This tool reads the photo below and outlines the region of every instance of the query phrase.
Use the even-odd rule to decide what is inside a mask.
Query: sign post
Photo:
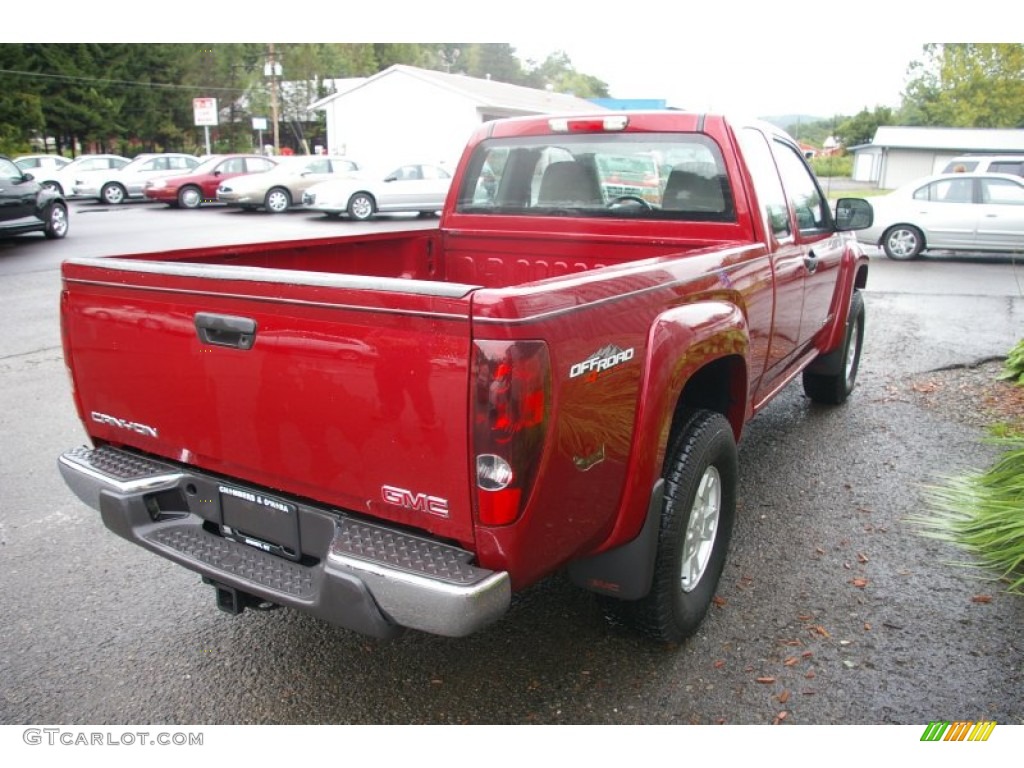
[[[204,127],[206,154],[211,154],[209,127],[218,125],[218,119],[217,100],[214,98],[193,98],[194,120],[195,125]]]
[[[267,128],[267,119],[264,117],[252,117],[252,128],[258,132],[259,139],[258,142],[259,151],[262,153],[264,150],[263,137],[263,133]]]

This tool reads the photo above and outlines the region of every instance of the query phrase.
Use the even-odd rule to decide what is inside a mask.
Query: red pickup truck
[[[695,632],[714,596],[734,521],[737,480],[736,444],[747,422],[798,374],[811,400],[842,404],[854,386],[863,339],[867,260],[851,231],[871,225],[871,206],[862,200],[839,200],[833,211],[795,142],[770,126],[680,112],[514,118],[481,125],[463,153],[438,229],[69,260],[62,265],[62,340],[76,408],[92,442],[58,458],[65,480],[113,532],[202,575],[226,611],[285,605],[371,636],[390,637],[408,628],[450,636],[466,636],[503,616],[514,593],[564,569],[579,586],[598,593],[610,612],[659,641],[678,641]],[[657,180],[636,194],[600,174],[631,161]]]

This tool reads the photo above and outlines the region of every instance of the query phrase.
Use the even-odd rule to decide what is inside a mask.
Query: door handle
[[[256,321],[249,318],[211,313],[201,312],[195,314],[194,321],[197,333],[201,341],[208,344],[246,350],[251,349],[255,340],[257,325]]]

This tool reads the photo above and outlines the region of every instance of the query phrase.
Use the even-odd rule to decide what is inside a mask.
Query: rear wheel
[[[665,500],[661,516],[652,587],[648,595],[637,601],[604,600],[605,605],[615,618],[656,640],[673,643],[680,642],[696,632],[708,610],[723,569],[735,515],[737,471],[737,452],[731,425],[721,413],[705,410],[689,412],[671,445],[665,468]]]
[[[123,203],[127,195],[125,188],[117,183],[109,183],[104,185],[101,191],[101,199],[106,203],[112,205],[117,205]]]
[[[278,187],[268,191],[265,197],[265,206],[268,211],[272,213],[285,213],[291,206],[291,197],[288,190]]]
[[[887,230],[883,236],[882,243],[883,250],[889,258],[896,260],[910,260],[918,257],[923,250],[925,242],[923,234],[918,228],[910,225],[898,225]]]
[[[65,204],[61,202],[56,201],[51,203],[47,211],[44,232],[45,239],[60,239],[66,236],[69,226],[68,213]]]
[[[856,381],[863,342],[865,321],[865,309],[861,292],[855,290],[852,296],[843,345],[820,361],[821,366],[828,369],[831,373],[820,373],[807,370],[803,373],[803,386],[805,392],[813,401],[828,405],[841,405],[853,391]]]
[[[354,219],[362,221],[368,220],[372,218],[376,210],[374,199],[367,193],[360,192],[351,197],[348,206],[348,213]]]
[[[202,195],[199,188],[192,186],[182,187],[177,196],[179,206],[183,208],[192,209],[200,207],[202,200]]]

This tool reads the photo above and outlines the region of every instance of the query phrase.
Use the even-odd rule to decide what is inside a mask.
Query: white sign
[[[267,130],[267,118],[263,117],[252,117],[252,129],[259,131]]]
[[[194,118],[194,125],[199,126],[218,126],[218,120],[217,100],[213,98],[193,98]]]

